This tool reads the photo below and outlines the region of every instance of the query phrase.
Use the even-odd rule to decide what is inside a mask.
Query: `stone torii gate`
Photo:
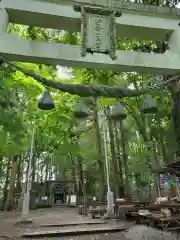
[[[49,64],[55,65],[57,64],[75,67],[85,67],[101,69],[110,69],[116,71],[149,71],[164,74],[173,74],[179,72],[180,68],[180,10],[176,9],[123,2],[116,0],[80,0],[76,1],[54,0],[1,0],[0,5],[0,54],[9,60]],[[47,43],[39,41],[19,39],[16,35],[7,33],[8,23],[15,23],[27,25],[32,25],[47,28],[66,30],[70,30],[76,32],[80,31],[82,25],[82,32],[83,42],[82,46],[56,43]],[[116,37],[126,37],[130,39],[145,40],[168,41],[169,45],[169,49],[163,54],[157,54],[129,51],[122,51],[116,50]]]
[[[146,6],[142,4],[138,4],[123,2],[116,0],[80,0],[76,1],[60,0],[0,0],[0,55],[9,60],[24,62],[42,63],[53,65],[63,65],[67,66],[103,69],[110,69],[116,71],[149,71],[164,74],[174,74],[179,72],[180,66],[180,20],[180,11],[177,9],[164,8],[153,6]],[[40,41],[20,39],[16,34],[7,34],[8,23],[14,23],[40,27],[78,32],[82,33],[82,46],[56,43],[48,43]],[[163,54],[157,54],[128,51],[120,51],[116,49],[116,37],[143,40],[169,41],[169,49]],[[108,194],[108,213],[113,213],[113,206],[112,195]],[[24,207],[23,218],[27,217],[28,195],[24,201]],[[48,80],[39,81],[48,83]],[[121,97],[124,94],[120,93]],[[29,73],[26,75],[33,75]]]

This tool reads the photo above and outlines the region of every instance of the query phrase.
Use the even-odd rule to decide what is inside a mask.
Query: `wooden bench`
[[[135,212],[135,206],[133,205],[119,205],[118,208],[118,214],[117,212],[118,218],[122,219],[126,219],[128,213],[129,214],[131,212]]]
[[[176,215],[178,216],[165,217],[160,214],[154,214],[145,216],[138,215],[136,223],[139,224],[144,223],[142,224],[147,224],[154,228],[161,228],[163,230],[169,231],[176,230],[180,229],[180,216]]]
[[[143,206],[138,206],[134,204],[132,205],[119,205],[118,208],[118,217],[122,219],[126,219],[128,215],[129,216],[135,216],[139,215],[137,214],[139,210],[149,210],[155,212],[153,211],[157,211],[159,212],[160,210],[164,205],[160,204],[154,204]],[[167,204],[165,205],[166,207],[167,205]]]
[[[103,217],[104,215],[107,211],[105,207],[104,208],[102,207],[98,207],[94,208],[90,208],[89,211],[91,215],[92,213],[92,218],[96,218],[96,215],[100,215],[100,217]]]
[[[174,230],[180,229],[180,216],[163,217],[161,216],[155,215],[151,215],[153,216],[149,216],[150,220],[150,226],[152,227],[161,228],[161,229],[169,231]]]
[[[136,220],[136,224],[145,224],[149,225],[150,223],[150,216],[148,215],[142,215],[137,212]]]
[[[145,207],[149,206],[152,202],[148,201],[134,201],[135,206],[138,207]]]

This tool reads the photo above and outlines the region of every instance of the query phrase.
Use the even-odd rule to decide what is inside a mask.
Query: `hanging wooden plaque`
[[[121,16],[121,13],[116,12],[116,11],[86,7],[79,6],[75,6],[74,9],[81,12],[82,20],[81,24],[82,44],[82,48],[81,55],[85,57],[87,53],[95,53],[93,52],[100,53],[109,54],[112,59],[115,60],[116,58],[116,18],[117,16]]]
[[[110,34],[108,30],[109,18],[111,17],[107,16],[99,15],[95,14],[91,14],[87,13],[86,15],[87,27],[86,31],[87,31],[85,42],[85,45],[88,51],[96,52],[107,53],[109,50]]]

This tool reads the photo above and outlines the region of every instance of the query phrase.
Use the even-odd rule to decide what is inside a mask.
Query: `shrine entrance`
[[[60,203],[64,204],[66,200],[67,193],[67,189],[65,188],[64,184],[58,183],[54,183],[52,186],[52,194],[53,204],[58,205],[56,204]]]
[[[75,181],[71,180],[52,180],[50,181],[46,181],[45,184],[46,193],[45,193],[48,198],[48,201],[52,206],[55,205],[67,204],[70,195],[74,194],[74,187]]]

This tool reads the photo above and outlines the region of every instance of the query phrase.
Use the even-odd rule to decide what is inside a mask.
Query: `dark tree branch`
[[[142,88],[138,90],[119,87],[114,87],[103,85],[95,85],[91,84],[87,85],[79,84],[66,84],[46,79],[37,74],[32,71],[27,70],[24,68],[14,63],[9,61],[2,57],[1,58],[2,60],[11,66],[18,70],[19,70],[25,74],[25,75],[33,78],[40,83],[44,84],[45,86],[57,89],[63,92],[67,92],[74,95],[78,95],[82,97],[98,97],[100,96],[108,98],[115,98],[134,97],[142,95],[153,91],[156,90],[170,82],[175,80],[180,76],[179,74],[172,77],[165,82],[161,83],[157,86],[157,85],[152,87]]]

